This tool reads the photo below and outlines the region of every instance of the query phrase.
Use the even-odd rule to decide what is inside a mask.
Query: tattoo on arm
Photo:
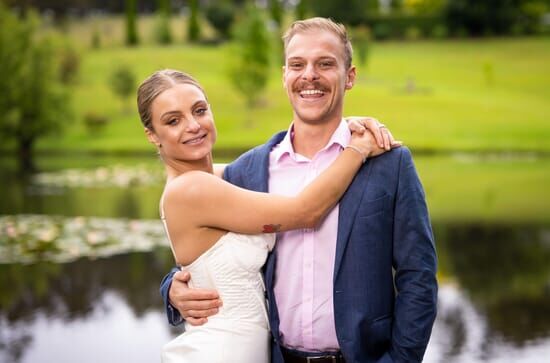
[[[280,231],[281,225],[282,224],[277,224],[275,225],[273,224],[263,225],[263,233],[275,233]]]

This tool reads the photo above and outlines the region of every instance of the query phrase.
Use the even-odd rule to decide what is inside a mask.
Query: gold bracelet
[[[360,154],[362,158],[362,161],[364,164],[367,159],[367,155],[366,157],[361,150],[357,147],[353,145],[348,145],[344,148],[349,148],[355,151]]]

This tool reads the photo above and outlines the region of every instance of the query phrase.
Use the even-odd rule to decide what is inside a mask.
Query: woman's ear
[[[157,146],[157,147],[161,147],[161,144],[157,136],[154,132],[154,131],[146,127],[145,126],[144,131],[145,133],[150,143],[151,143]]]

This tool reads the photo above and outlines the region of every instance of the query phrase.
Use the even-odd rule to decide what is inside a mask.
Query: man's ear
[[[287,89],[286,88],[286,66],[283,65],[282,68],[282,78],[283,88]]]
[[[151,143],[157,146],[157,148],[160,144],[160,142],[158,139],[156,134],[150,129],[146,127],[145,126],[144,131],[145,133],[150,143]]]
[[[347,71],[347,73],[345,89],[348,90],[352,88],[355,82],[356,76],[356,67],[352,65]]]

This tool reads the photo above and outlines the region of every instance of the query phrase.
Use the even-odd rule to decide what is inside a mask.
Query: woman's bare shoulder
[[[220,179],[209,173],[201,171],[190,171],[176,177],[166,184],[164,194],[165,202],[181,202],[193,200],[205,196],[206,193],[220,183]]]

